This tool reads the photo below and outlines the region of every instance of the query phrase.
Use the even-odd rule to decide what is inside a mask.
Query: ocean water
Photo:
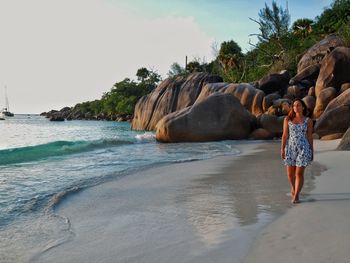
[[[71,238],[70,223],[68,219],[54,214],[54,209],[57,204],[69,195],[98,184],[130,175],[142,169],[163,164],[207,159],[222,155],[235,155],[240,154],[233,141],[227,141],[200,143],[187,143],[165,144],[156,142],[154,133],[130,131],[130,123],[122,123],[102,121],[77,121],[51,122],[43,117],[35,115],[18,115],[0,122],[0,237],[0,262],[17,262],[29,260],[28,255],[49,249]]]

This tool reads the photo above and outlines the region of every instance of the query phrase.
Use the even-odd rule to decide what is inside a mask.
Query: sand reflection
[[[200,179],[194,180],[192,184],[187,186],[184,192],[185,197],[184,201],[187,218],[187,223],[193,226],[194,231],[203,243],[208,246],[212,246],[221,243],[230,232],[236,228],[244,226],[257,224],[273,216],[283,213],[290,205],[290,198],[285,194],[289,192],[289,187],[285,172],[285,168],[278,156],[276,149],[276,144],[266,145],[267,151],[256,154],[238,158],[236,162],[229,164],[218,173],[212,174]],[[312,188],[312,176],[320,173],[316,163],[307,171],[306,176],[311,175],[307,180],[305,192]]]

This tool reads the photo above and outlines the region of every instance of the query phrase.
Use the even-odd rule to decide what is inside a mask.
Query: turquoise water
[[[77,121],[51,122],[43,117],[32,115],[19,115],[0,122],[1,139],[0,144],[0,236],[2,240],[0,251],[8,249],[14,237],[23,238],[23,227],[29,231],[38,231],[36,227],[30,225],[43,215],[53,217],[53,207],[68,194],[110,180],[116,180],[122,176],[126,176],[143,168],[162,164],[206,159],[221,155],[239,154],[232,141],[196,143],[163,144],[156,142],[154,133],[130,131],[130,123],[122,123],[102,121]],[[53,233],[48,237],[43,239],[42,243],[52,240],[57,233]],[[57,224],[63,223],[59,220],[54,220],[53,224],[58,229]],[[51,221],[46,218],[45,224]],[[42,224],[40,229],[46,229]],[[6,237],[9,241],[6,246]]]

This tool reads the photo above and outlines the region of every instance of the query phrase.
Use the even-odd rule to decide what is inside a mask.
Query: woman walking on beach
[[[299,203],[299,195],[303,186],[304,180],[304,169],[310,164],[313,159],[313,140],[312,136],[313,128],[313,123],[311,119],[307,117],[307,109],[305,103],[300,99],[295,99],[293,102],[292,107],[287,116],[285,117],[283,125],[283,131],[281,147],[281,156],[287,168],[288,179],[291,185],[291,189],[292,203]]]

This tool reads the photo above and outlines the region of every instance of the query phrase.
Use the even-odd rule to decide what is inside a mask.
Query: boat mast
[[[5,84],[5,104],[6,110],[10,112],[9,104],[8,100],[7,91],[7,87]]]

